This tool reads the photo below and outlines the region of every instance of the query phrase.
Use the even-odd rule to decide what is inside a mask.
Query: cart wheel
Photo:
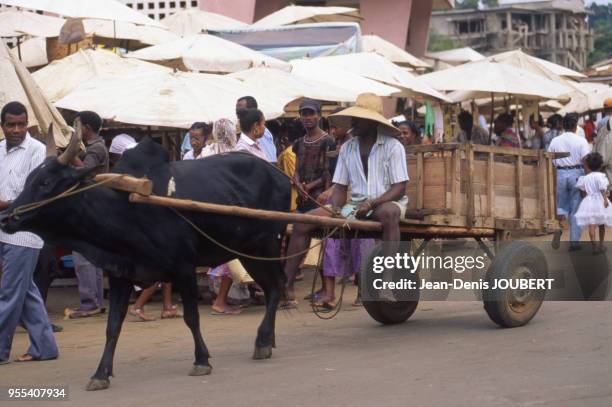
[[[528,290],[507,288],[508,289],[482,290],[484,308],[491,320],[502,327],[518,327],[527,324],[537,313],[544,299],[546,293],[545,289]],[[538,248],[523,242],[511,242],[495,257],[486,274],[486,280],[491,288],[496,280],[505,279],[511,280],[527,278],[547,278],[548,273],[547,264],[543,254]]]
[[[381,301],[364,301],[363,305],[368,314],[375,320],[380,323],[385,325],[389,325],[402,323],[409,319],[415,311],[418,305],[418,301],[399,301],[395,302]]]
[[[382,300],[378,293],[369,292],[363,299],[363,305],[368,314],[375,320],[380,323],[386,325],[390,325],[402,323],[409,319],[416,310],[419,300],[419,290],[408,292],[401,290],[393,291],[393,296],[397,301]],[[372,261],[375,256],[381,255],[383,245],[379,244],[367,255],[362,260],[362,277],[360,280],[362,296],[368,292],[373,276],[370,270],[372,270]],[[400,251],[405,250],[410,253],[413,254],[422,241],[416,242],[408,242],[408,246],[400,248]],[[418,281],[418,272],[410,277]]]

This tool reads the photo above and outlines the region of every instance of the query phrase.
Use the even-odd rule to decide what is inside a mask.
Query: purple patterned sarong
[[[375,239],[327,239],[325,246],[325,250],[323,262],[323,277],[342,277],[356,274],[360,271],[362,256],[367,255],[369,251],[373,249],[375,245]]]

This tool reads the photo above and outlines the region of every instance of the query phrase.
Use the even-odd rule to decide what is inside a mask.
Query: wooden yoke
[[[137,178],[127,175],[118,176],[119,174],[106,173],[104,174],[100,174],[94,177],[94,182],[105,182],[104,186],[123,191],[137,193],[144,196],[148,196],[152,194],[153,188],[153,183],[151,180],[144,178]]]

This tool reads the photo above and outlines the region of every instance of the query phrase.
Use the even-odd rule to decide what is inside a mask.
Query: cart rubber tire
[[[399,301],[395,302],[381,301],[364,301],[363,305],[368,314],[375,320],[380,323],[386,325],[390,325],[402,323],[409,319],[418,307],[418,301]]]
[[[509,328],[522,326],[526,324],[535,316],[543,302],[546,293],[546,289],[526,290],[515,290],[509,289],[483,290],[482,293],[485,311],[493,322],[502,327]],[[487,271],[485,279],[491,288],[495,280],[521,277],[526,278],[547,278],[548,274],[547,262],[542,252],[536,247],[525,242],[514,241],[509,243],[494,259]]]

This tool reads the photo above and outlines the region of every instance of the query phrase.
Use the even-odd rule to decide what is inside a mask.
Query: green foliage
[[[590,65],[606,59],[612,58],[612,4],[598,5],[594,3],[589,7],[592,13],[589,17],[589,24],[594,33],[594,49],[588,57],[588,64]]]
[[[458,46],[455,41],[451,38],[447,36],[438,33],[432,29],[429,34],[429,38],[428,49],[429,52],[435,52],[444,51],[452,49],[459,47]]]
[[[499,4],[498,0],[481,0],[482,4],[490,8],[494,7],[498,7],[499,5]]]
[[[479,4],[479,0],[457,0],[456,3],[456,8],[459,9],[477,9]]]

